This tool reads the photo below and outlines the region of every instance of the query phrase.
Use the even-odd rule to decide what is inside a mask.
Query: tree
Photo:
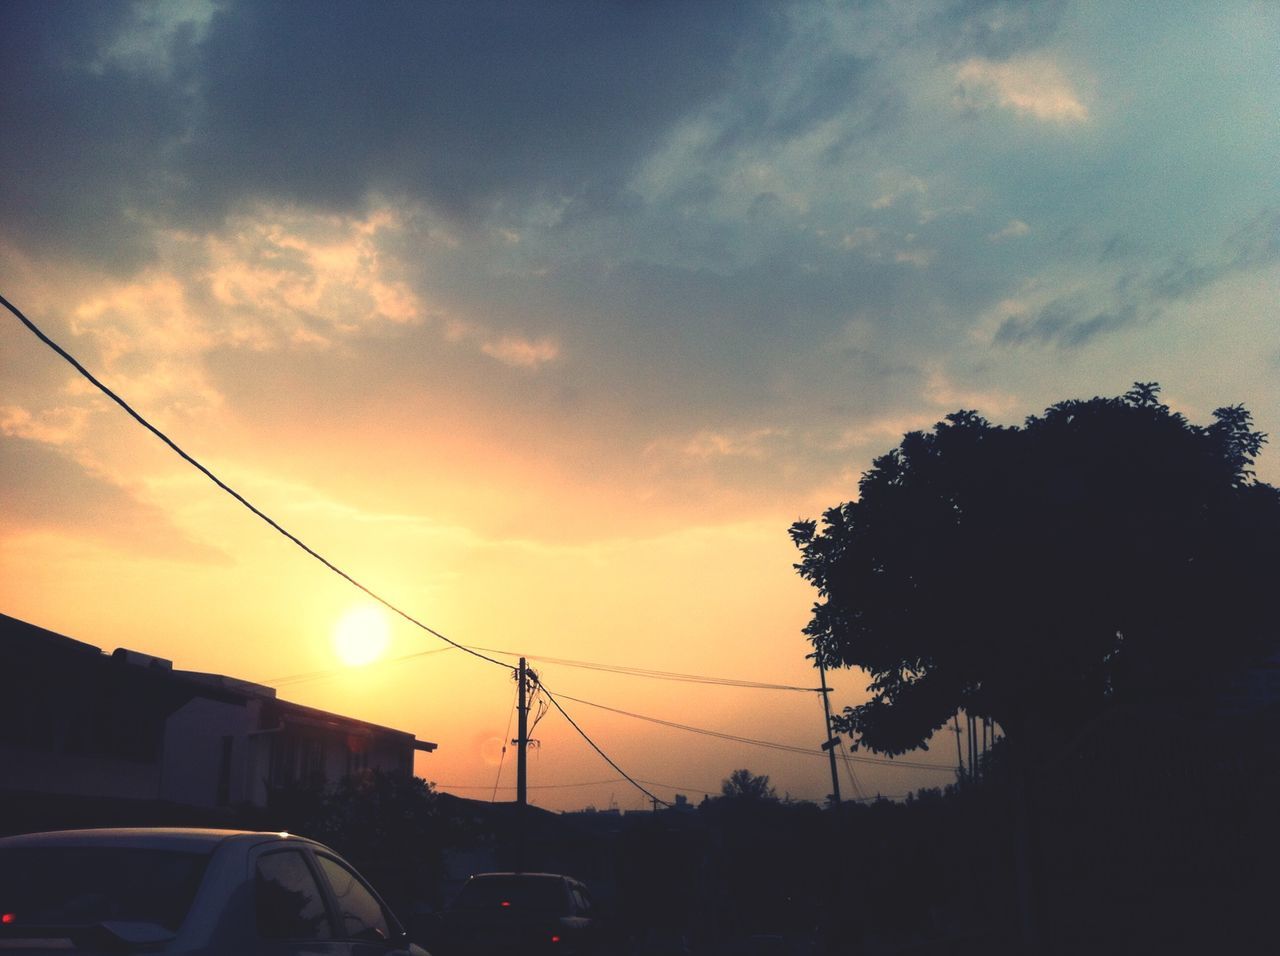
[[[435,791],[430,783],[420,778],[377,770],[365,770],[345,777],[331,786],[316,780],[271,792],[267,811],[268,825],[319,840],[342,853],[383,893],[396,912],[407,913],[412,902],[432,896],[439,876],[446,826],[438,811]]]
[[[722,781],[722,797],[735,800],[758,802],[777,800],[775,789],[769,784],[769,775],[754,775],[747,769],[739,769],[732,772],[729,777]]]
[[[869,750],[896,755],[921,746],[960,709],[996,720],[1012,742],[1034,738],[1043,743],[1112,702],[1182,698],[1204,689],[1216,672],[1263,652],[1275,641],[1275,627],[1263,598],[1280,578],[1280,492],[1256,479],[1251,467],[1265,440],[1242,405],[1219,408],[1208,426],[1195,425],[1160,402],[1156,383],[1138,383],[1124,396],[1060,402],[1016,428],[993,425],[972,411],[957,411],[927,433],[912,432],[861,476],[858,500],[831,508],[817,521],[797,521],[789,531],[803,558],[795,567],[820,593],[805,631],[825,666],[861,667],[870,677],[871,699],[836,718],[839,728]]]

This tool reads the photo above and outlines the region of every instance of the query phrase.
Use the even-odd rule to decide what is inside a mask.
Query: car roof
[[[492,872],[473,874],[469,879],[487,879],[491,878],[518,879],[547,879],[566,880],[577,883],[577,879],[560,874],[540,872],[532,872],[514,871],[512,872]]]
[[[286,833],[261,832],[237,830],[190,828],[103,828],[32,833],[0,838],[0,848],[65,846],[72,847],[107,846],[146,849],[160,849],[198,851],[212,851],[216,846],[229,842],[253,844],[282,839],[317,845],[312,841]]]

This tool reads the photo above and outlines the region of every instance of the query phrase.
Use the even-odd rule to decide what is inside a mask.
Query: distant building
[[[312,780],[331,782],[364,768],[411,775],[415,751],[432,752],[437,744],[416,740],[413,734],[280,700],[273,688],[226,676],[175,670],[170,661],[123,648],[107,655],[99,648],[0,614],[0,793],[24,793],[117,800],[153,800],[199,808],[265,806],[269,789]]]

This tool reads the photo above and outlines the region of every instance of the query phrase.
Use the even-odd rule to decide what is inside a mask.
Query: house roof
[[[170,661],[134,650],[119,648],[110,654],[95,646],[0,613],[0,648],[11,647],[22,659],[54,658],[53,665],[76,663],[82,667],[110,666],[128,668],[130,673],[149,680],[184,686],[192,695],[232,702],[263,701],[267,720],[298,726],[305,725],[357,735],[399,738],[418,751],[431,752],[438,748],[434,742],[417,740],[412,733],[280,699],[273,687],[226,675],[174,669]]]

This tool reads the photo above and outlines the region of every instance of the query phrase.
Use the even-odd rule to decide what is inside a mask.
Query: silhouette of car
[[[16,952],[44,953],[54,948],[83,953],[139,952],[212,956],[290,956],[307,953],[328,956],[430,956],[409,940],[398,921],[370,886],[341,856],[321,844],[289,834],[197,829],[102,829],[28,834],[0,839],[0,956]]]
[[[557,874],[521,872],[475,874],[467,880],[453,903],[441,913],[435,938],[429,942],[437,956],[488,956],[558,954],[577,956],[598,952],[604,932],[588,890],[579,880]]]

